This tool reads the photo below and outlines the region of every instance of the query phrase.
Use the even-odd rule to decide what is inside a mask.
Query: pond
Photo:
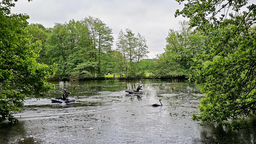
[[[5,122],[0,125],[0,144],[11,143],[45,143],[53,144],[58,143],[91,144],[105,144],[112,143],[119,144],[123,143],[128,144],[138,144],[147,143],[145,144],[166,143],[194,144],[201,143],[254,143],[256,134],[254,128],[244,130],[237,132],[226,131],[222,128],[216,128],[210,125],[202,125],[198,122],[191,119],[191,114],[198,112],[196,105],[199,104],[200,98],[204,96],[194,85],[183,81],[173,80],[134,80],[130,81],[122,80],[107,80],[95,81],[76,81],[72,82],[64,81],[50,81],[55,85],[56,89],[50,93],[47,97],[39,99],[30,98],[26,98],[25,108],[20,112],[13,115],[18,118],[20,122],[14,125],[10,125]],[[64,87],[73,94],[68,97],[76,100],[75,104],[65,104],[51,103],[51,98],[60,97],[62,93]],[[130,95],[125,92],[126,89],[136,89],[139,83],[142,85],[143,95]],[[156,107],[152,107],[151,104],[158,103],[160,98],[164,106]]]

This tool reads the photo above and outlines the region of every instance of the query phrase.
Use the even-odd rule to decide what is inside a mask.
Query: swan
[[[153,107],[158,107],[158,106],[162,106],[163,104],[161,103],[161,99],[159,99],[160,104],[152,104]],[[161,104],[161,105],[160,105]]]

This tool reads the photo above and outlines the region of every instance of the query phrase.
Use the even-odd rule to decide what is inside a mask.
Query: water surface
[[[57,81],[51,81],[56,85],[56,89],[50,93],[47,97],[41,99],[27,98],[25,102],[25,108],[19,113],[14,114],[21,122],[15,125],[9,125],[5,123],[0,125],[0,143],[44,143],[55,144],[55,143],[94,144],[117,143],[115,144],[127,143],[136,144],[175,143],[186,144],[209,143],[254,143],[255,132],[253,128],[237,132],[231,132],[209,125],[202,126],[199,122],[191,120],[191,114],[199,111],[196,106],[199,102],[200,98],[204,96],[194,85],[185,82],[166,80],[136,80],[130,81],[108,80],[100,81],[77,81],[73,82]],[[76,104],[52,104],[50,98],[61,97],[63,88],[68,89],[71,93],[70,98],[76,99]],[[143,95],[129,95],[124,91],[127,89],[136,89],[138,84],[142,84]],[[160,98],[164,106],[158,107],[152,107],[151,104],[158,103]]]

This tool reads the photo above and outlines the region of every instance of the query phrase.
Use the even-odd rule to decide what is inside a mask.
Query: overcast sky
[[[115,39],[113,46],[115,49],[117,37],[121,29],[125,30],[127,28],[131,29],[135,33],[139,33],[146,38],[147,42],[148,50],[151,52],[148,54],[149,58],[154,58],[156,55],[164,52],[164,48],[166,43],[165,39],[167,36],[169,29],[179,30],[180,28],[179,22],[185,20],[183,17],[174,18],[174,14],[177,8],[181,9],[183,6],[178,4],[175,0],[72,0],[33,0],[31,3],[26,0],[19,0],[16,4],[15,8],[12,8],[12,13],[25,13],[30,16],[29,23],[38,23],[43,25],[46,27],[54,27],[55,23],[63,23],[67,22],[72,19],[77,20],[81,20],[89,16],[101,19],[103,22],[113,30],[113,35]]]

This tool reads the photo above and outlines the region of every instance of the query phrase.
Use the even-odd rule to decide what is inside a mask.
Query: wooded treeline
[[[37,57],[37,62],[49,65],[57,64],[56,74],[52,78],[69,79],[73,79],[102,78],[105,74],[109,72],[123,75],[127,78],[132,78],[141,75],[141,66],[138,64],[142,59],[147,57],[148,50],[145,37],[138,33],[137,35],[127,28],[124,33],[121,29],[117,44],[117,49],[112,48],[114,39],[112,35],[112,29],[107,26],[104,22],[97,18],[89,17],[79,21],[71,20],[67,23],[62,24],[58,23],[52,28],[46,28],[40,24],[29,24],[26,29],[33,37],[32,43],[38,42],[42,44],[42,49],[38,58]]]
[[[69,79],[74,80],[96,78],[103,78],[105,74],[109,72],[114,74],[119,77],[126,78],[163,78],[188,77],[190,72],[190,68],[193,64],[193,56],[203,45],[203,36],[199,34],[192,34],[192,32],[188,26],[188,22],[180,22],[182,29],[178,31],[170,30],[166,39],[166,43],[165,53],[158,55],[157,58],[151,59],[147,59],[148,48],[146,38],[139,33],[135,33],[130,29],[121,30],[115,44],[112,34],[112,29],[100,19],[89,16],[79,21],[72,20],[63,24],[58,23],[52,28],[46,28],[40,24],[29,24],[26,29],[33,36],[32,43],[42,43],[42,48],[37,59],[38,62],[50,65],[56,64],[57,68],[55,74],[52,78],[59,79]]]

